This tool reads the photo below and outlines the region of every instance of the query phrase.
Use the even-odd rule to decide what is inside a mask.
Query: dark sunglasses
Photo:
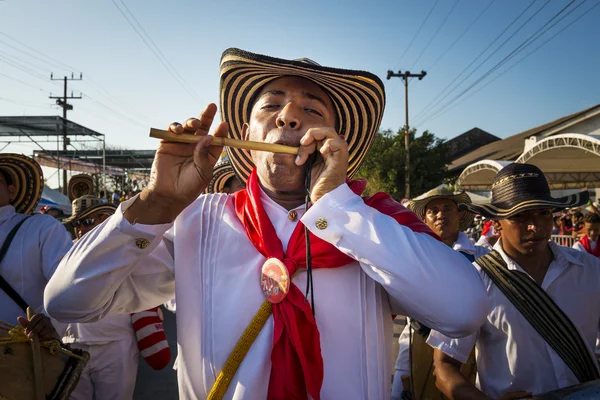
[[[72,222],[73,227],[78,227],[80,226],[89,227],[93,226],[95,222],[95,218],[88,218],[80,220]]]

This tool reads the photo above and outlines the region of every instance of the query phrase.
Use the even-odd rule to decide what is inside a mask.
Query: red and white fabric
[[[164,368],[169,364],[171,356],[171,352],[162,323],[163,319],[162,311],[158,306],[151,309],[131,315],[133,325],[137,339],[140,352],[148,364],[155,370],[159,370]]]

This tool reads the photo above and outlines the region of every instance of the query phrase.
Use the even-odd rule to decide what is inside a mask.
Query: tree
[[[404,198],[405,178],[405,156],[404,141],[405,129],[403,128],[395,134],[390,130],[383,131],[377,135],[365,161],[358,172],[357,177],[368,179],[368,184],[365,194],[371,194],[381,191],[388,193],[397,200]],[[410,131],[411,193],[418,195],[427,191],[450,179],[453,175],[447,170],[447,166],[452,161],[448,151],[445,140],[438,138],[431,132],[425,130],[418,138],[414,129]]]

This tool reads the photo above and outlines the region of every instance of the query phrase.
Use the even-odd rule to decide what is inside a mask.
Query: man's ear
[[[9,195],[10,202],[11,201],[15,198],[16,194],[16,186],[12,184],[7,186]]]
[[[494,228],[497,232],[500,232],[502,229],[501,225],[499,220],[493,220],[493,224]]]
[[[249,140],[249,125],[246,123],[244,123],[242,127],[242,136],[243,140]]]

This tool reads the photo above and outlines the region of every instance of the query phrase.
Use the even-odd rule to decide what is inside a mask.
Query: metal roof
[[[68,120],[60,116],[0,116],[0,137],[10,137],[27,136],[31,137],[50,136],[63,135],[63,127],[66,127],[66,136],[89,136],[94,137],[98,140],[102,140],[105,135]]]

